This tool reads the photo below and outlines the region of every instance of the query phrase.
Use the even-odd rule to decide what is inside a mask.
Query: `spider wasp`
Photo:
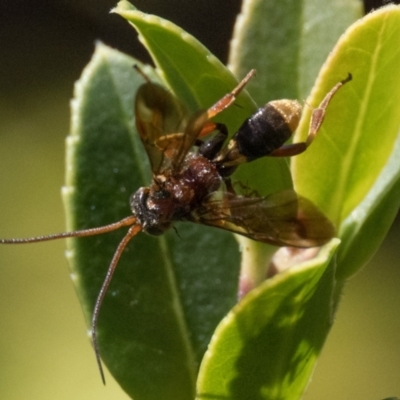
[[[130,198],[131,215],[117,222],[101,227],[23,239],[0,239],[0,244],[17,244],[39,242],[63,238],[91,236],[110,232],[123,227],[129,227],[128,231],[119,244],[110,263],[109,268],[95,303],[91,321],[92,341],[102,380],[105,381],[97,338],[97,326],[100,308],[119,260],[128,242],[141,231],[154,235],[161,235],[177,221],[187,221],[212,226],[246,236],[254,240],[275,245],[305,248],[322,246],[336,234],[333,225],[313,203],[297,194],[292,190],[287,190],[263,197],[256,194],[238,195],[231,183],[231,175],[242,164],[265,156],[284,157],[293,156],[304,152],[316,136],[322,124],[329,103],[334,95],[344,84],[352,79],[351,74],[333,87],[320,104],[312,113],[308,136],[305,142],[284,145],[298,126],[302,107],[296,100],[278,100],[267,103],[246,120],[224,147],[229,134],[225,125],[210,120],[235,102],[237,96],[256,72],[252,69],[237,86],[208,109],[189,114],[183,104],[165,88],[151,81],[140,68],[136,68],[146,81],[138,89],[134,107],[137,129],[149,159],[153,177],[149,186],[139,188]],[[218,132],[209,140],[202,139],[214,131]]]

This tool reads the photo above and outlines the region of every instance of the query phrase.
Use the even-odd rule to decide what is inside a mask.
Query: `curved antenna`
[[[91,236],[105,233],[113,231],[125,226],[130,226],[137,223],[137,218],[132,215],[114,223],[100,227],[81,230],[60,233],[43,236],[33,237],[27,238],[5,239],[0,239],[0,244],[23,244],[40,242],[73,237],[80,237]]]
[[[105,380],[104,371],[101,363],[100,354],[97,337],[97,326],[100,309],[104,298],[111,281],[117,265],[122,253],[126,246],[133,237],[142,230],[142,226],[137,224],[137,218],[132,215],[114,223],[100,227],[74,231],[35,237],[10,239],[0,239],[0,244],[23,244],[40,242],[66,238],[91,236],[105,233],[113,231],[125,226],[130,226],[129,230],[117,247],[109,267],[105,278],[95,303],[93,312],[91,325],[92,337],[92,341],[98,366],[103,383],[105,384]]]
[[[122,254],[125,248],[131,239],[142,230],[142,225],[134,225],[130,227],[127,233],[118,245],[108,269],[107,273],[100,290],[96,300],[93,312],[91,325],[91,329],[92,341],[97,363],[104,386],[106,382],[104,372],[102,365],[101,360],[98,342],[97,331],[98,319],[101,306],[108,288],[110,284],[117,265]]]

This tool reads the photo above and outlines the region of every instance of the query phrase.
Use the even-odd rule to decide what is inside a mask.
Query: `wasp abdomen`
[[[246,157],[247,161],[251,161],[269,154],[280,147],[289,139],[293,132],[297,127],[301,113],[301,105],[296,101],[284,99],[270,102],[260,109],[243,123],[233,138],[236,143],[239,155]]]

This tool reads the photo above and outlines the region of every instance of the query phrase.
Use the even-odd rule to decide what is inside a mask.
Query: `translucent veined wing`
[[[136,126],[149,157],[153,174],[158,174],[170,167],[173,173],[178,171],[191,147],[195,144],[197,138],[208,134],[213,131],[215,126],[210,120],[231,105],[250,79],[255,75],[255,70],[251,70],[234,89],[220,99],[207,110],[197,112],[189,115],[185,106],[174,96],[161,86],[150,81],[146,75],[137,68],[147,81],[139,89],[136,96],[135,105]]]
[[[335,236],[334,226],[320,210],[310,201],[298,195],[292,190],[285,190],[265,197],[249,196],[238,196],[229,192],[212,195],[193,215],[193,220],[203,224],[217,227],[243,235],[255,240],[279,246],[306,247],[314,247],[323,245]]]
[[[177,172],[180,168],[185,158],[191,147],[195,144],[196,140],[200,135],[209,120],[207,111],[198,111],[191,116],[187,124],[181,140],[178,146],[174,146],[174,153],[172,156],[172,168],[174,172]]]
[[[138,90],[135,101],[135,109],[136,125],[140,136],[148,155],[153,173],[157,174],[168,168],[173,158],[176,151],[182,147],[182,142],[189,118],[189,114],[186,108],[174,95],[158,84],[148,81],[141,86]]]

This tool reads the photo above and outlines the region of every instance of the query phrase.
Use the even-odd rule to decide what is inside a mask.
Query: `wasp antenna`
[[[100,309],[106,293],[110,284],[117,265],[122,254],[125,248],[131,239],[142,230],[142,225],[134,225],[130,227],[127,233],[119,244],[115,252],[109,267],[105,278],[98,295],[95,303],[92,317],[91,328],[92,341],[96,358],[102,381],[104,385],[106,384],[104,372],[101,361],[100,352],[98,343],[97,330],[98,320]]]
[[[92,335],[92,340],[97,361],[103,383],[105,384],[105,377],[101,362],[97,338],[97,321],[102,302],[106,293],[119,260],[124,249],[129,242],[135,235],[141,231],[142,226],[137,224],[137,218],[132,215],[114,223],[100,227],[61,233],[35,237],[18,239],[0,239],[0,244],[22,244],[40,242],[53,240],[72,237],[81,237],[97,235],[113,231],[125,226],[130,226],[128,232],[118,246],[108,269],[107,274],[95,303],[91,325]]]
[[[26,238],[0,239],[0,244],[23,244],[41,242],[54,240],[72,237],[81,237],[98,235],[116,230],[124,226],[130,226],[136,223],[137,219],[133,215],[128,217],[121,220],[121,221],[100,227],[81,230],[60,233],[42,236]]]

